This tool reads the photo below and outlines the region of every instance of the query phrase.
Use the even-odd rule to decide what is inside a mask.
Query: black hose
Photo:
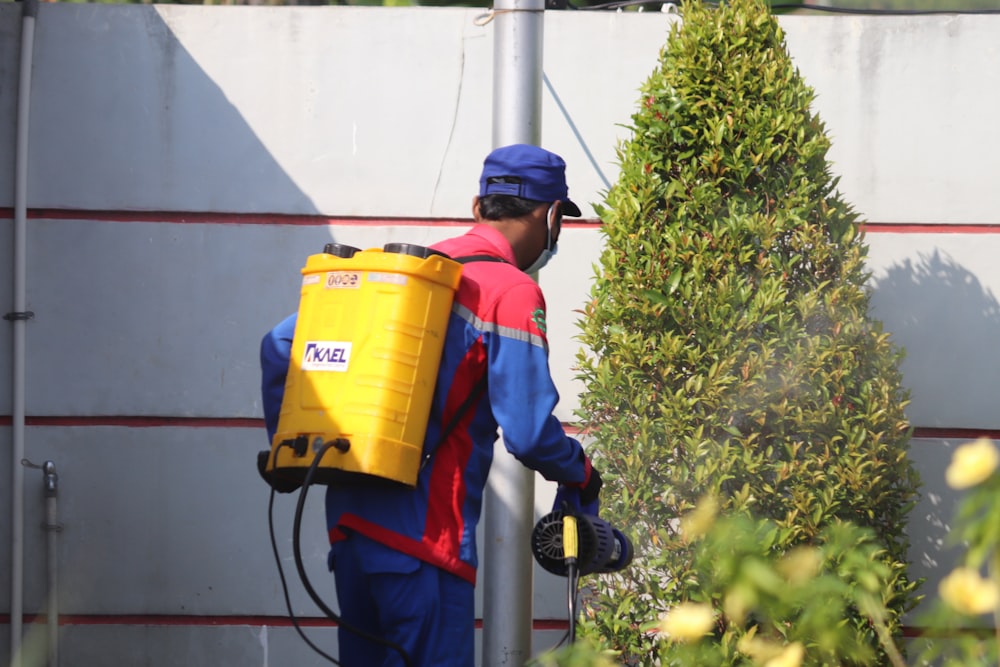
[[[575,643],[577,613],[577,589],[579,576],[576,564],[575,559],[570,559],[567,564],[568,608],[569,613],[568,638],[569,645]]]
[[[380,637],[375,636],[345,622],[322,600],[310,583],[303,564],[300,545],[300,532],[301,522],[306,495],[322,457],[335,443],[331,441],[326,443],[317,453],[305,476],[297,503],[293,527],[293,544],[295,563],[301,580],[307,592],[317,606],[333,621],[349,631],[365,639],[380,644],[398,652],[407,667],[414,667],[411,658],[402,646]]]
[[[278,569],[279,576],[288,613],[294,627],[306,644],[322,657],[334,664],[339,665],[339,661],[323,651],[311,641],[300,626],[292,608],[286,580],[281,562],[280,556],[274,531],[273,516],[273,505],[276,492],[273,487],[271,490],[268,508],[268,523],[272,549]]]

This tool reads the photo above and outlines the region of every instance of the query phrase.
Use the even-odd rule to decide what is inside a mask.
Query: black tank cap
[[[343,258],[351,258],[355,253],[360,252],[360,249],[349,245],[333,243],[329,243],[324,246],[323,253]]]
[[[404,254],[417,257],[424,259],[434,255],[441,256],[450,259],[448,255],[442,252],[426,247],[414,244],[400,243],[388,243],[383,246],[383,251],[389,253],[395,253]]]

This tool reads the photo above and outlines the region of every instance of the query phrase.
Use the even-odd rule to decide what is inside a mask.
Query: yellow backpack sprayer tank
[[[362,250],[338,244],[328,244],[323,253],[309,256],[304,268],[299,308],[283,400],[266,470],[286,479],[302,482],[318,451],[325,449],[312,481],[325,484],[375,477],[414,486],[418,475],[427,424],[453,298],[460,282],[462,264],[425,247],[407,244],[386,244],[383,249]]]

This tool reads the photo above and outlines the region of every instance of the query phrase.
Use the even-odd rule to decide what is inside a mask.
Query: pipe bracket
[[[3,319],[9,321],[29,320],[34,318],[34,311],[24,311],[18,312],[14,312],[10,312],[3,315]]]

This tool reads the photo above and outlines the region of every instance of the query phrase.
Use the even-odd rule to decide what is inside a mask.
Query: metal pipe
[[[485,496],[484,530],[485,542],[483,571],[484,591],[482,665],[488,667],[521,665],[531,657],[533,567],[530,544],[534,504],[534,473],[526,468],[498,443]],[[544,0],[497,0],[494,5],[493,147],[517,143],[540,144],[541,130],[542,54]]]
[[[516,143],[541,144],[541,109],[544,0],[498,0],[494,5],[494,59],[492,141],[494,148]]]
[[[38,0],[24,0],[23,6],[16,131],[13,254],[13,311],[4,316],[13,326],[12,394],[11,511],[10,661],[11,667],[20,667],[23,618],[23,596],[24,470],[21,462],[24,457],[24,434],[25,412],[24,399],[25,371],[26,322],[30,315],[26,310],[26,245],[28,138],[31,78],[35,23],[39,6]]]
[[[47,593],[48,667],[58,667],[59,625],[58,600],[58,564],[57,551],[58,533],[62,530],[58,520],[58,478],[53,461],[46,461],[43,465],[46,517],[44,527],[46,531],[47,551]]]
[[[533,527],[534,475],[501,446],[497,445],[491,470],[485,500],[484,526],[485,530],[483,620],[482,666],[487,667],[522,665],[531,657],[533,569],[531,558],[530,536]]]

